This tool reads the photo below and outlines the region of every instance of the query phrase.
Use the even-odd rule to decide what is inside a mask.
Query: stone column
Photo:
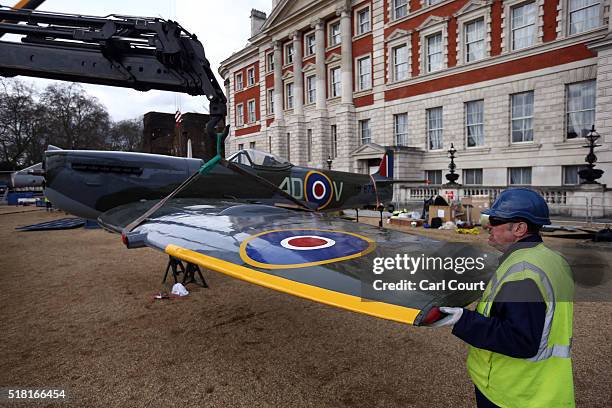
[[[294,74],[294,115],[303,115],[304,94],[304,90],[302,68],[302,32],[296,31],[292,36],[293,40],[294,54],[293,66]]]
[[[353,104],[353,77],[352,36],[350,7],[344,6],[337,10],[336,14],[340,16],[341,44],[341,57],[341,77],[342,95],[341,102],[344,104]]]
[[[358,147],[357,138],[357,133],[356,114],[354,105],[350,104],[339,104],[336,110],[336,122],[338,138],[338,156],[334,161],[334,169],[337,170],[353,172],[357,170],[355,161],[351,156],[351,152]]]
[[[274,111],[275,121],[279,122],[283,120],[284,116],[284,105],[283,96],[284,92],[283,88],[282,71],[282,64],[281,41],[274,41],[273,45],[274,47],[274,91],[273,95],[274,101]]]
[[[316,67],[316,110],[322,110],[326,109],[326,76],[325,53],[325,44],[324,23],[320,18],[310,25],[315,28],[315,45]]]
[[[274,101],[274,120],[270,127],[266,130],[266,135],[270,138],[271,144],[270,148],[271,152],[282,157],[287,157],[287,146],[286,135],[287,131],[284,119],[284,107],[282,71],[282,66],[281,41],[274,41],[274,91],[273,95]]]

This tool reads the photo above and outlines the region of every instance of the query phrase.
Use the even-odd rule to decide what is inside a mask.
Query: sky
[[[46,0],[37,10],[98,16],[112,14],[154,17],[176,20],[188,31],[197,35],[203,45],[207,57],[223,90],[223,82],[218,73],[219,64],[233,53],[245,47],[250,36],[250,12],[253,7],[270,15],[272,0],[138,0],[121,1],[115,0],[96,1],[54,0]],[[96,97],[107,109],[114,121],[136,118],[150,111],[174,113],[178,106],[182,112],[207,113],[207,99],[203,96],[193,97],[189,95],[155,90],[144,92],[121,88],[86,84],[82,84],[88,94]],[[27,77],[19,77],[23,80],[34,84],[40,90],[53,81]],[[4,1],[2,5],[7,5],[10,1]]]

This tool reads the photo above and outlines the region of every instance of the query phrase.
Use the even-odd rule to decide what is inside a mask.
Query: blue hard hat
[[[525,188],[513,188],[502,191],[492,205],[490,209],[483,210],[482,214],[505,219],[513,219],[520,218],[525,219],[534,224],[539,225],[546,225],[550,224],[549,212],[548,205],[540,194],[532,190]]]

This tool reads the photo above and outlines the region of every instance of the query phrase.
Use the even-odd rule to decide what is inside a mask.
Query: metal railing
[[[564,216],[583,219],[588,223],[592,223],[596,219],[612,218],[612,196],[603,195],[591,197],[575,196],[578,191],[575,186],[545,186],[537,187],[533,186],[534,190],[541,194],[548,205],[551,216]],[[445,188],[441,186],[403,186],[398,189],[395,203],[397,207],[412,206],[441,193]],[[462,186],[458,189],[458,198],[481,195],[488,195],[492,203],[500,192],[508,188],[507,186],[480,187],[476,186]]]

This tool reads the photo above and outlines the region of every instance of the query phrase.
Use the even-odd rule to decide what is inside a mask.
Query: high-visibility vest
[[[480,314],[488,317],[494,300],[504,283],[529,279],[535,282],[546,304],[546,313],[540,346],[536,355],[531,358],[516,358],[470,346],[467,362],[468,371],[472,380],[479,390],[492,402],[501,407],[523,408],[550,407],[575,407],[571,352],[574,283],[571,270],[564,258],[541,243],[534,247],[515,250],[501,264],[485,290],[476,310]]]

